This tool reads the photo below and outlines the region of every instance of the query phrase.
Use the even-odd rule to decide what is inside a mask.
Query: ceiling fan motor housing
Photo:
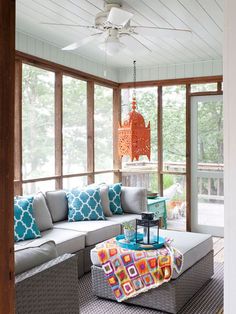
[[[120,8],[122,6],[119,4],[106,4],[105,7],[104,11],[98,13],[95,17],[95,26],[99,27],[103,26],[106,22],[111,9],[111,8],[116,7],[116,8]]]

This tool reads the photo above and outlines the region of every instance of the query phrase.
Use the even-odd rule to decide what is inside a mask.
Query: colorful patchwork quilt
[[[141,293],[157,287],[171,279],[174,269],[180,274],[183,262],[183,257],[181,253],[171,245],[171,241],[166,241],[165,246],[157,250],[145,250],[135,251],[118,247],[115,237],[111,239],[101,243],[96,246],[99,260],[101,262],[105,275],[110,286],[117,301],[121,302],[129,298],[134,297]]]

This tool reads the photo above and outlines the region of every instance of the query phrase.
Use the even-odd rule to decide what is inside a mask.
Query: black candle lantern
[[[154,219],[154,213],[150,212],[145,212],[140,215],[142,215],[142,219],[136,219],[136,243],[147,244],[151,245],[160,243],[159,242],[159,219]],[[138,237],[138,227],[142,227],[143,231],[143,236],[140,240]]]

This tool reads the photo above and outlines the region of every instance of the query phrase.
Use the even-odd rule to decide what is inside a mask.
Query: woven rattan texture
[[[28,272],[18,276],[16,279],[16,314],[37,314],[41,313],[48,314],[74,314],[79,313],[79,301],[78,278],[78,273],[77,256],[65,255],[42,265]]]
[[[94,296],[92,292],[92,281],[91,276],[92,275],[88,274],[79,280],[80,300],[80,314],[105,314],[152,314],[166,314],[166,312],[157,311],[138,306],[112,301]],[[214,274],[211,280],[198,291],[180,311],[178,314],[217,314],[223,306],[223,264],[219,263],[215,263],[214,268]]]
[[[213,252],[211,252],[192,267],[184,273],[177,279],[163,285],[157,289],[153,289],[134,298],[128,300],[127,303],[133,304],[171,313],[177,313],[197,291],[203,287],[209,280],[213,274]],[[101,268],[95,266],[92,270],[93,293],[98,296],[105,298],[114,300],[114,297],[104,277],[104,274]]]

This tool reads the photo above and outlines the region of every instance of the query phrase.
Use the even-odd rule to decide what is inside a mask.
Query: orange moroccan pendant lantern
[[[128,118],[124,122],[124,123],[119,126],[118,133],[118,152],[120,157],[127,155],[130,156],[132,162],[134,159],[138,160],[141,155],[146,155],[150,161],[150,120],[146,128],[145,121],[143,117],[140,113],[136,111],[136,94],[135,90],[136,76],[136,61],[134,61],[134,88],[132,100],[132,111],[128,114]]]

